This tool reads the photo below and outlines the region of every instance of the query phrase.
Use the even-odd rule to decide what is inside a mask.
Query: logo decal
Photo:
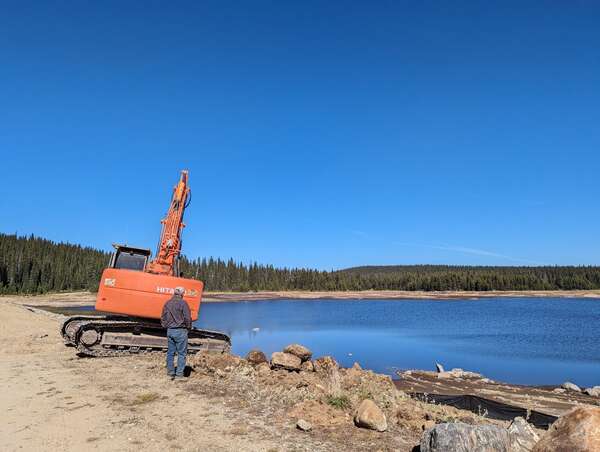
[[[105,286],[114,287],[115,287],[116,283],[116,279],[114,278],[105,278],[104,283]]]
[[[174,288],[170,288],[166,287],[156,286],[156,291],[157,293],[166,294],[174,294]],[[193,289],[185,289],[185,296],[194,297],[198,296],[198,291]]]

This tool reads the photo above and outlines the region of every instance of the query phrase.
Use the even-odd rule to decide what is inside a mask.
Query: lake
[[[365,368],[392,375],[398,369],[434,369],[435,362],[441,362],[446,369],[456,367],[479,372],[490,378],[511,383],[536,385],[559,384],[567,380],[582,386],[600,385],[600,299],[554,298],[486,298],[477,300],[284,300],[207,303],[202,304],[196,327],[224,331],[231,335],[234,353],[245,355],[251,348],[259,348],[269,355],[290,343],[300,343],[310,348],[315,356],[332,355],[344,366],[350,366],[356,361]]]

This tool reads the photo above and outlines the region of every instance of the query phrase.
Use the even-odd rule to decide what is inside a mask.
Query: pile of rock
[[[290,371],[294,371],[298,372],[302,370],[308,371],[312,371],[314,368],[313,364],[310,360],[312,356],[312,352],[307,348],[299,344],[290,344],[284,348],[282,352],[272,352],[270,364],[272,369],[284,369]]]
[[[389,377],[376,374],[370,371],[364,371],[356,362],[351,369],[341,369],[336,360],[330,356],[324,356],[311,361],[312,355],[311,350],[300,344],[290,344],[281,351],[272,353],[270,362],[260,350],[252,350],[246,355],[246,360],[258,369],[268,365],[272,371],[284,370],[293,373],[313,373],[315,381],[314,387],[317,391],[321,389],[324,397],[330,399],[335,398],[347,400],[350,405],[356,407],[352,413],[352,420],[356,426],[381,432],[386,431],[388,427],[386,415],[373,399],[358,396],[365,395],[378,394],[380,399],[391,393],[396,395],[397,391]],[[308,432],[312,430],[312,424],[305,419],[301,418],[297,422],[296,427],[300,430]],[[311,386],[306,380],[295,385],[297,386]],[[381,386],[386,387],[381,391]]]

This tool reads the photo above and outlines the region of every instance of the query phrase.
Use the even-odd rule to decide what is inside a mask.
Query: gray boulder
[[[301,360],[296,356],[288,353],[282,352],[274,352],[271,356],[271,367],[274,369],[284,369],[292,371],[301,371]]]
[[[284,348],[283,352],[291,354],[296,356],[302,360],[303,362],[308,360],[312,358],[312,353],[309,349],[302,345],[298,344],[290,344]]]
[[[535,444],[539,441],[540,437],[529,423],[522,417],[517,417],[512,422],[508,428],[508,432],[511,440],[511,452],[530,452],[533,448]]]
[[[494,425],[472,425],[460,423],[448,423],[438,424],[424,432],[421,439],[420,448],[421,452],[512,452],[511,447],[511,439],[508,431],[500,426]]]
[[[561,388],[575,392],[581,392],[581,388],[575,384],[567,381],[561,385]]]

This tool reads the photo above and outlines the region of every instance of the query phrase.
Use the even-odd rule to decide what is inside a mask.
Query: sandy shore
[[[553,298],[581,298],[600,299],[600,290],[576,290],[572,291],[505,291],[471,292],[450,291],[438,292],[410,291],[274,291],[248,292],[203,292],[203,302],[230,302],[285,299],[302,300],[332,299],[339,300],[439,300],[495,298],[526,297]],[[0,296],[0,300],[35,306],[50,305],[58,307],[69,306],[89,306],[94,305],[96,294],[88,292],[71,292],[69,293],[55,293],[36,296]]]
[[[151,357],[133,357],[102,359],[87,359],[77,357],[74,350],[63,345],[58,333],[59,317],[32,311],[20,306],[0,301],[0,383],[2,387],[0,401],[3,411],[0,427],[0,450],[101,450],[138,451],[191,450],[214,451],[220,450],[261,451],[278,450],[281,441],[264,421],[256,418],[256,427],[241,435],[235,433],[239,423],[247,421],[246,415],[228,406],[221,400],[212,400],[187,391],[184,383],[174,383],[161,371],[155,370],[156,364]]]

